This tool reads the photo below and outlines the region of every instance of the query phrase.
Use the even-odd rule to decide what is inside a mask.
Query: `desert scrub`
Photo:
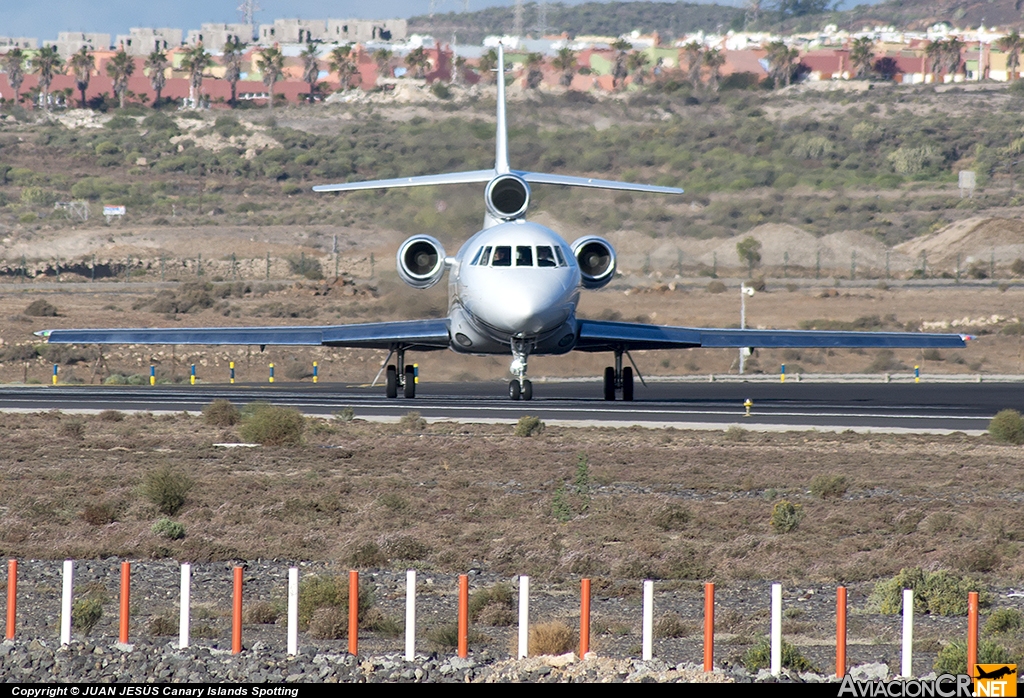
[[[810,486],[811,494],[821,499],[839,499],[844,496],[848,488],[848,483],[845,476],[837,475],[819,474],[812,479]]]
[[[803,510],[800,504],[795,505],[787,500],[780,500],[773,507],[770,519],[770,526],[776,532],[781,534],[789,532],[795,529],[803,517]]]
[[[572,483],[564,483],[556,490],[552,502],[552,513],[559,522],[566,523],[571,520],[586,513],[590,506],[591,490],[589,464],[587,456],[581,453],[578,457],[575,475]]]
[[[269,405],[261,405],[250,410],[248,415],[244,416],[240,430],[240,435],[246,442],[257,443],[267,446],[289,446],[301,444],[305,425],[305,418],[297,409],[280,407]]]
[[[742,662],[746,669],[753,672],[770,667],[771,657],[771,644],[767,638],[763,638],[744,654]],[[782,667],[798,672],[819,671],[808,659],[803,656],[797,648],[783,639],[781,643],[781,661]]]
[[[496,627],[504,627],[512,625],[515,619],[512,588],[506,583],[497,583],[488,587],[478,589],[470,596],[468,610],[470,619],[481,624]]]
[[[529,437],[543,433],[545,426],[542,420],[537,417],[531,416],[523,416],[518,420],[513,434],[518,437]]]
[[[990,422],[988,432],[996,441],[1018,445],[1024,444],[1024,418],[1017,410],[1007,409],[997,413]]]
[[[652,521],[657,527],[665,531],[674,531],[683,530],[692,518],[690,511],[684,506],[677,504],[671,504],[662,508],[653,516]]]
[[[1024,613],[1016,609],[1008,608],[994,610],[985,623],[984,630],[986,634],[1005,634],[1018,632],[1024,629]]]
[[[304,577],[300,583],[298,611],[300,629],[308,628],[317,610],[331,608],[343,611],[347,618],[349,587],[347,578],[333,575],[315,575]],[[359,614],[361,619],[365,617],[366,613],[374,604],[374,590],[371,584],[360,585],[358,599]]]
[[[423,431],[427,426],[426,420],[422,418],[419,412],[415,411],[410,411],[400,418],[399,424],[402,429],[408,431]]]
[[[232,426],[238,423],[241,419],[241,412],[229,401],[225,399],[220,399],[214,401],[203,409],[203,416],[206,423],[211,426],[222,427]]]
[[[576,645],[576,635],[573,629],[563,622],[558,620],[534,625],[529,628],[528,644],[529,654],[533,656],[546,655],[563,655],[573,650]]]
[[[142,483],[141,493],[149,501],[156,506],[161,513],[171,516],[177,513],[185,503],[187,495],[194,485],[194,481],[185,473],[168,465],[164,465],[154,470],[147,472]]]
[[[967,674],[967,642],[958,640],[945,645],[939,652],[933,667],[938,674]],[[977,654],[977,663],[982,664],[998,664],[1013,663],[1015,659],[1007,648],[989,640],[982,640],[978,643]]]
[[[72,626],[87,636],[99,622],[103,614],[103,602],[101,598],[92,594],[90,594],[85,597],[75,601],[72,607]]]
[[[979,605],[986,608],[990,603],[989,595],[980,583],[969,577],[956,575],[947,571],[927,572],[918,567],[904,569],[892,579],[878,581],[868,600],[868,608],[883,614],[894,615],[902,612],[902,598],[904,589],[911,589],[914,593],[915,612],[947,616],[957,616],[966,615],[968,608],[968,592],[979,591]]]
[[[171,520],[167,518],[162,518],[153,524],[151,531],[155,534],[171,540],[179,540],[185,538],[185,528],[183,524]]]

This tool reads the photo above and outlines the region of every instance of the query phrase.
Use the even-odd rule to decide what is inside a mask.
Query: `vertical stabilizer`
[[[503,45],[499,43],[497,49],[498,62],[497,69],[497,97],[495,170],[497,174],[504,174],[510,171],[508,151],[506,116],[504,68],[504,56]]]

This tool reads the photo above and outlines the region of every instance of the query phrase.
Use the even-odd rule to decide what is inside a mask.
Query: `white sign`
[[[116,206],[104,205],[103,215],[108,217],[113,216],[124,216],[126,213],[126,206]]]

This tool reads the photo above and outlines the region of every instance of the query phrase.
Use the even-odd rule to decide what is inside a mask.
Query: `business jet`
[[[449,275],[449,309],[447,318],[331,326],[279,327],[91,329],[47,330],[38,333],[52,343],[90,344],[239,345],[313,345],[387,350],[385,391],[388,398],[416,396],[416,368],[406,360],[406,353],[449,349],[462,354],[511,356],[509,394],[512,400],[533,399],[533,385],[527,378],[528,358],[533,355],[559,355],[574,351],[612,353],[615,364],[604,369],[604,399],[634,400],[634,361],[629,351],[705,347],[732,348],[806,348],[825,347],[952,348],[965,346],[966,335],[946,334],[695,328],[589,320],[576,317],[580,291],[604,288],[616,274],[616,255],[611,243],[595,235],[584,236],[569,244],[552,229],[527,220],[532,185],[556,185],[672,195],[684,193],[678,188],[513,170],[508,157],[503,47],[498,46],[498,69],[495,162],[492,169],[392,179],[313,186],[315,192],[336,192],[484,182],[484,228],[468,239],[454,256],[448,256],[440,241],[423,233],[408,238],[397,250],[397,271],[402,280],[416,289],[430,288]],[[622,366],[624,354],[632,365]]]

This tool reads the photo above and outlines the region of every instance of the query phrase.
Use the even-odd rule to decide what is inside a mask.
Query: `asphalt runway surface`
[[[226,398],[239,405],[256,401],[296,407],[307,414],[328,416],[350,406],[358,419],[397,420],[412,410],[429,420],[454,420],[466,422],[513,422],[523,415],[534,415],[551,424],[721,429],[734,424],[759,430],[808,429],[870,431],[983,432],[994,414],[1005,407],[1024,411],[1024,385],[1018,383],[949,384],[817,383],[731,383],[657,382],[646,387],[637,384],[634,402],[604,402],[601,381],[535,382],[533,401],[510,401],[505,382],[449,383],[420,383],[415,398],[386,399],[383,387],[334,383],[220,384],[145,386],[0,386],[0,410],[77,410],[198,411],[215,399]],[[744,400],[752,400],[751,416],[745,416]]]

